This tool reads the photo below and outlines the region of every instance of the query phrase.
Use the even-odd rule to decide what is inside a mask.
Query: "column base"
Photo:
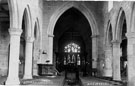
[[[114,78],[113,76],[113,80],[117,81],[121,81],[121,78]]]
[[[23,79],[32,79],[33,78],[32,75],[24,75]]]
[[[33,76],[38,76],[38,70],[37,69],[33,69]]]
[[[9,85],[19,85],[20,83],[19,78],[18,77],[14,78],[10,77],[12,78],[7,78],[6,83],[4,84]]]
[[[112,70],[110,69],[104,69],[104,75],[102,76],[108,77],[112,77]]]
[[[135,86],[135,81],[129,81],[127,85],[128,86]]]

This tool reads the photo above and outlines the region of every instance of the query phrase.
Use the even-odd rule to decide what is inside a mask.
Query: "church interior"
[[[33,0],[0,0],[0,85],[33,85],[56,86],[135,86],[135,47],[135,1],[92,1],[76,0],[72,1],[64,0]]]

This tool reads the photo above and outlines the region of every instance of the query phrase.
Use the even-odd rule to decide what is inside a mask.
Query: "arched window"
[[[67,53],[80,53],[81,51],[80,46],[75,43],[70,43],[64,47],[64,52]]]

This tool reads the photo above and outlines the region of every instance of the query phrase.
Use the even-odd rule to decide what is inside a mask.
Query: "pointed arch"
[[[119,13],[117,19],[116,27],[115,34],[115,40],[117,40],[121,41],[122,29],[124,21],[125,20],[126,20],[125,12],[124,12],[123,8],[120,8]],[[127,28],[127,27],[126,26],[126,28]]]
[[[41,31],[39,23],[39,19],[37,17],[34,23],[34,28],[32,32],[32,37],[33,37],[37,36],[35,37],[41,39]],[[36,27],[36,28],[35,29],[35,27]]]
[[[34,35],[33,36],[35,40],[37,40],[39,36],[39,34],[37,22],[35,22],[34,27]]]
[[[109,19],[106,32],[105,41],[105,45],[111,44],[110,43],[113,39],[113,35],[112,28],[110,20]]]
[[[130,29],[131,27],[130,31],[133,32],[135,31],[135,27],[134,29],[135,25],[135,2],[132,7],[133,8],[132,11],[131,16],[131,20]]]
[[[32,22],[30,9],[28,5],[27,6],[24,10],[22,18],[22,25],[23,23],[23,18],[25,22],[25,28],[26,32],[25,30],[26,37],[31,37],[32,35]],[[22,27],[22,29],[23,29],[23,28]]]
[[[63,5],[57,10],[55,12],[51,17],[50,20],[48,27],[47,33],[49,34],[47,35],[53,35],[54,28],[57,21],[62,14],[69,9],[73,7],[77,9],[85,16],[89,23],[92,29],[91,28],[92,34],[93,35],[99,35],[98,28],[97,30],[97,25],[93,15],[90,11],[85,5],[72,2],[67,2],[67,3]]]
[[[41,30],[39,22],[39,19],[37,17],[36,19],[34,27],[34,31],[33,29],[34,33],[33,31],[33,38],[35,34],[34,35],[35,31],[35,29],[36,29],[37,33],[36,31],[37,37],[36,35],[38,42],[39,40],[39,46],[41,50],[42,48],[41,49],[42,45],[42,37]],[[36,25],[37,28],[35,28],[35,25]]]
[[[32,37],[34,37],[35,41],[38,41],[39,43],[39,47],[41,50],[41,42],[42,42],[41,38],[42,40],[41,36],[41,32],[39,24],[39,21],[37,17],[34,25],[34,28]]]
[[[18,28],[19,26],[19,21],[18,23],[19,19],[18,14],[19,16],[18,8],[16,0],[6,0],[8,1],[8,5],[10,18],[10,28]]]

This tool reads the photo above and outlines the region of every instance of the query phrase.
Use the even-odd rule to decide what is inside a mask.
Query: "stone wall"
[[[0,76],[2,76],[7,75],[8,65],[8,55],[9,51],[8,53],[9,49],[9,35],[8,30],[9,26],[8,28],[9,25],[5,23],[7,22],[2,21],[4,22],[0,22],[0,40],[1,38],[0,43]]]

